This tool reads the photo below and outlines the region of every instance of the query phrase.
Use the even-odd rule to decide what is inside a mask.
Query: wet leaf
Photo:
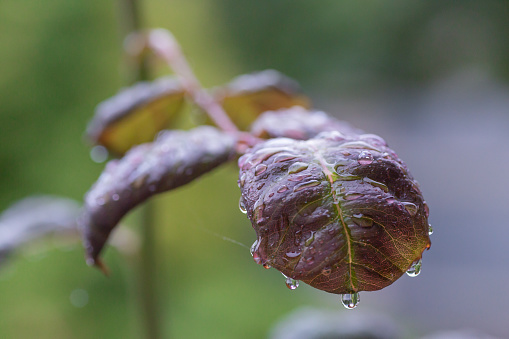
[[[300,88],[297,82],[289,78],[274,70],[266,70],[259,72],[250,74],[242,75],[234,79],[227,85],[214,91],[216,97],[232,120],[241,130],[247,130],[253,121],[262,113],[269,110],[274,110],[296,106],[309,107],[310,103],[308,98],[301,93]]]
[[[93,142],[104,146],[113,153],[121,155],[135,145],[152,141],[158,132],[172,126],[176,118],[183,108],[185,92],[175,78],[165,77],[152,82],[141,82],[122,90],[116,95],[98,105],[95,115],[87,129],[87,135]]]
[[[326,132],[304,142],[285,138],[271,139],[255,147],[239,159],[241,199],[258,237],[252,249],[254,258],[258,263],[272,266],[287,276],[328,292],[342,294],[378,290],[390,285],[402,275],[430,244],[428,233],[427,209],[418,185],[404,164],[380,137],[370,134],[347,136],[337,132]]]
[[[303,107],[295,106],[290,108],[273,111],[268,111],[262,114],[251,126],[251,133],[257,137],[266,139],[271,138],[284,137],[301,140],[307,140],[325,131],[337,131],[346,136],[352,136],[363,132],[353,127],[347,122],[338,120],[321,111],[309,111]]]
[[[170,190],[186,184],[230,159],[234,151],[235,142],[233,137],[214,128],[205,126],[189,131],[165,131],[152,143],[143,144],[130,149],[122,159],[110,161],[97,181],[86,195],[84,211],[79,222],[84,234],[84,242],[88,264],[100,264],[98,257],[111,232],[124,215],[136,206],[156,194]]]
[[[78,232],[76,224],[76,218],[79,214],[80,207],[76,201],[70,199],[51,196],[32,196],[19,201],[12,205],[0,215],[0,264],[11,253],[20,247],[40,238],[51,234],[55,234],[67,236],[77,236]]]

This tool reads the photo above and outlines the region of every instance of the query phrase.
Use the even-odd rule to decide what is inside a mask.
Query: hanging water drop
[[[358,159],[359,164],[364,165],[368,165],[372,163],[374,159],[371,153],[367,151],[362,151],[358,156],[357,161]]]
[[[348,309],[353,309],[357,307],[360,301],[360,298],[359,293],[355,293],[351,294],[342,294],[341,297],[342,298],[341,301],[344,307]]]
[[[268,263],[264,263],[262,266],[266,269],[270,269],[271,267]]]
[[[410,267],[406,272],[407,275],[411,277],[415,277],[419,275],[421,272],[422,263],[422,259],[420,259],[415,261],[414,261]]]
[[[290,277],[286,277],[286,281],[285,282],[287,287],[291,290],[295,290],[299,285],[299,284],[298,280],[296,280]]]
[[[244,203],[242,196],[241,196],[239,200],[239,207],[240,211],[244,214],[247,214],[247,209]]]
[[[433,233],[433,228],[430,223],[428,226],[428,235],[432,235]]]

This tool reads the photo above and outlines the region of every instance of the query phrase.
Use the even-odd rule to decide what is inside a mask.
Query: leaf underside
[[[122,90],[118,94],[99,104],[94,117],[87,127],[87,135],[93,143],[105,146],[111,153],[121,155],[128,151],[132,146],[152,141],[159,131],[169,128],[176,120],[184,105],[185,92],[176,79],[172,77],[164,77],[152,82],[141,82]]]
[[[113,160],[108,163],[104,171],[85,197],[85,203],[84,212],[79,221],[83,230],[84,242],[88,264],[99,264],[98,257],[111,232],[124,215],[137,205],[154,195],[182,186],[229,160],[234,152],[235,140],[230,136],[212,127],[204,126],[186,132],[180,131],[163,131],[154,142],[140,145],[133,148],[120,160]]]
[[[293,106],[301,106],[306,108],[310,106],[310,101],[306,96],[301,93],[300,87],[296,81],[274,70],[267,70],[263,71],[239,76],[223,87],[214,90],[214,95],[221,104],[226,112],[239,129],[243,130],[247,130],[251,124],[261,114],[266,111],[292,107]]]
[[[306,140],[326,131],[338,131],[347,136],[354,136],[363,132],[353,127],[347,122],[338,120],[321,111],[309,111],[303,107],[295,106],[291,108],[265,112],[251,125],[251,132],[254,136],[265,139],[283,137],[300,140]]]
[[[277,269],[287,276],[304,282],[316,288],[332,293],[340,294],[378,290],[389,285],[399,278],[430,244],[428,233],[427,208],[417,183],[409,173],[406,167],[380,137],[369,134],[348,136],[339,132],[325,132],[310,140],[300,141],[284,138],[271,139],[255,147],[239,159],[241,198],[257,235],[253,250],[260,263],[267,264]]]

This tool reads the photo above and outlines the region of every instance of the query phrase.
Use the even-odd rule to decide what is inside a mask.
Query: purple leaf
[[[347,136],[337,131],[323,133],[304,142],[285,138],[272,139],[256,146],[239,159],[241,199],[257,235],[257,239],[252,249],[254,260],[261,264],[272,266],[288,277],[302,281],[314,287],[331,293],[348,294],[364,290],[371,291],[381,289],[391,284],[410,268],[413,262],[421,258],[423,251],[430,246],[428,231],[428,210],[417,183],[410,174],[406,166],[386,144],[382,138],[369,134]]]
[[[234,152],[235,141],[233,137],[212,127],[200,127],[190,131],[163,131],[154,142],[140,145],[131,149],[122,159],[110,161],[97,181],[86,195],[84,212],[80,220],[84,235],[84,245],[86,250],[88,263],[100,265],[98,257],[112,230],[126,213],[152,196],[184,185],[231,159]]]
[[[356,129],[346,122],[335,119],[321,111],[310,111],[298,106],[287,109],[283,109],[276,111],[268,111],[264,113],[255,121],[251,127],[251,133],[257,137],[267,139],[271,138],[284,137],[301,140],[306,140],[311,138],[324,131],[338,131],[345,135],[350,136],[362,133],[362,131]]]

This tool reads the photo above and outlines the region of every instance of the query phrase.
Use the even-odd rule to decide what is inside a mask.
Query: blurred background
[[[423,255],[423,273],[417,278],[404,277],[380,292],[361,293],[361,303],[355,311],[344,310],[337,296],[302,286],[290,292],[277,270],[266,270],[254,263],[247,248],[222,239],[227,236],[249,247],[256,238],[250,224],[237,207],[239,195],[235,166],[226,166],[179,190],[157,197],[157,280],[165,334],[174,338],[277,338],[276,324],[303,306],[333,315],[339,321],[354,314],[382,316],[404,338],[418,338],[440,331],[466,329],[500,338],[509,338],[509,265],[507,207],[509,196],[509,2],[492,0],[478,1],[384,1],[194,0],[141,0],[145,26],[169,28],[179,40],[198,77],[207,87],[224,83],[239,74],[273,67],[299,81],[316,106],[366,131],[381,135],[406,163],[419,182],[431,210],[430,221],[434,229],[432,249]],[[90,160],[89,148],[81,137],[97,103],[116,93],[127,78],[122,46],[123,34],[118,1],[1,0],[0,11],[0,210],[33,193],[54,194],[80,200],[104,167]],[[137,303],[134,261],[111,247],[106,252],[105,261],[112,271],[109,279],[84,264],[82,245],[44,241],[20,251],[0,267],[0,338],[140,338],[143,332]],[[125,221],[132,230],[139,232],[136,212]]]

